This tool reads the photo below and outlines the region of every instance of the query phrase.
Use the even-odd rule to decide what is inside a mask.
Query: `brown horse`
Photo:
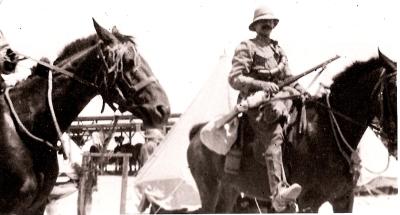
[[[395,85],[396,68],[392,66],[384,58],[373,58],[365,62],[356,62],[347,68],[340,74],[336,76],[330,88],[330,92],[306,102],[307,115],[309,119],[308,126],[308,132],[302,135],[296,135],[292,138],[287,138],[286,142],[283,147],[283,156],[288,183],[299,183],[304,188],[298,199],[299,211],[317,212],[320,206],[327,200],[332,204],[334,212],[352,212],[354,196],[353,191],[358,175],[353,171],[352,154],[366,129],[370,125],[374,117],[382,116],[380,121],[391,124],[397,130],[397,121],[393,122],[393,112],[387,113],[387,106],[395,104],[390,97],[396,94]],[[194,126],[190,134],[191,141],[187,153],[189,166],[198,188],[202,204],[201,213],[221,213],[232,212],[238,196],[241,191],[247,196],[254,197],[260,200],[270,201],[266,171],[266,167],[254,157],[261,156],[263,150],[255,149],[254,138],[257,138],[249,127],[245,127],[242,136],[244,140],[244,146],[240,172],[236,175],[229,174],[224,172],[224,166],[225,156],[214,153],[201,142],[199,132],[204,124]],[[393,138],[387,128],[382,126],[384,137]],[[393,149],[398,146],[388,146],[390,152],[394,153]],[[397,144],[396,140],[392,140],[390,144]]]
[[[34,75],[6,92],[0,99],[1,108],[0,123],[0,214],[36,215],[44,213],[45,203],[56,181],[58,173],[57,152],[57,132],[55,126],[57,121],[61,132],[65,131],[82,110],[91,100],[95,95],[101,95],[106,103],[110,105],[117,103],[121,112],[128,110],[143,120],[145,126],[158,127],[167,122],[170,112],[169,101],[163,89],[152,73],[150,67],[138,52],[135,44],[130,36],[121,35],[115,28],[112,33],[101,27],[93,20],[96,34],[75,41],[66,46],[54,63],[59,69],[53,67],[56,71],[52,80],[42,75]],[[52,92],[49,91],[50,83],[54,86]],[[50,108],[50,100],[53,105],[54,109]]]

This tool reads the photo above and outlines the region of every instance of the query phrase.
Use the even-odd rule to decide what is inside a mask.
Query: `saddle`
[[[287,147],[303,148],[302,145],[307,143],[307,138],[314,132],[313,123],[316,119],[316,115],[311,111],[306,111],[306,105],[301,102],[301,100],[294,100],[293,105],[289,112],[289,121],[283,120],[279,121],[284,130],[284,142],[285,146],[290,145]],[[265,160],[264,153],[266,150],[264,144],[261,144],[262,141],[258,141],[254,131],[250,125],[248,116],[244,115],[239,118],[237,139],[231,148],[234,152],[233,155],[237,157],[237,152],[238,150],[242,151],[241,156],[253,156],[256,161],[264,166],[265,166]],[[231,152],[227,152],[227,160],[229,160],[228,158]],[[226,161],[225,166],[231,166]]]
[[[224,116],[220,116],[213,120],[210,120],[200,131],[200,138],[203,144],[209,149],[220,155],[226,155],[231,148],[234,143],[236,142],[238,133],[239,121],[237,117],[230,122],[221,127],[217,127],[216,123]]]
[[[255,133],[250,124],[247,114],[242,114],[241,117],[236,118],[221,128],[217,128],[215,123],[224,116],[221,116],[208,122],[200,131],[200,138],[203,144],[209,149],[220,155],[225,155],[225,171],[232,174],[236,174],[240,166],[240,161],[242,156],[253,156],[256,161],[265,166],[264,152],[266,151],[264,144],[256,138]],[[314,130],[313,125],[316,119],[317,114],[314,114],[313,108],[307,108],[307,115],[306,112],[306,105],[299,99],[294,99],[289,111],[288,116],[278,119],[284,130],[284,137],[285,145],[290,145],[296,148],[306,143],[307,138],[311,136]],[[308,147],[299,147],[303,149]]]

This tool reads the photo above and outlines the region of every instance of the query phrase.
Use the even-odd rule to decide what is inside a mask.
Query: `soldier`
[[[145,135],[147,140],[146,143],[149,156],[150,155],[154,152],[154,150],[159,144],[163,139],[164,137],[163,133],[158,129],[147,129]]]
[[[256,92],[263,91],[272,96],[279,94],[283,92],[277,85],[277,83],[287,78],[292,76],[288,66],[288,59],[283,49],[279,46],[277,41],[270,38],[271,31],[275,28],[279,21],[267,7],[263,6],[255,9],[253,21],[249,26],[249,30],[257,32],[257,37],[241,42],[235,51],[232,63],[232,69],[229,75],[229,83],[235,89],[240,91],[239,98],[239,103],[250,96],[254,95]],[[287,104],[282,101],[278,101],[266,104],[261,108],[257,107],[250,108],[245,115],[249,124],[259,138],[258,142],[264,145],[265,149],[264,157],[268,171],[267,173],[273,208],[278,212],[283,211],[289,203],[295,200],[301,192],[302,188],[299,184],[292,184],[290,187],[283,179],[282,151],[281,146],[283,142],[283,127],[282,122],[288,114],[288,106],[291,106],[291,101]],[[284,91],[305,94],[305,90],[299,84],[295,83],[289,87],[285,87]]]

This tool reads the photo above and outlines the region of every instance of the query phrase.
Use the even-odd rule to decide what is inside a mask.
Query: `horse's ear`
[[[109,44],[117,41],[117,39],[114,35],[104,28],[99,25],[94,18],[92,18],[95,30],[96,30],[97,34],[101,40],[102,40],[107,44]]]
[[[392,70],[393,71],[397,71],[397,63],[389,58],[380,51],[380,49],[378,49],[379,59],[383,61],[383,63],[384,63],[389,66]]]
[[[113,26],[112,31],[113,34],[119,34],[119,32],[116,26]]]

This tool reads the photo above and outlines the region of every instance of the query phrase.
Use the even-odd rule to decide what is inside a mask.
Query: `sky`
[[[172,113],[181,113],[185,111],[219,63],[219,57],[223,55],[232,56],[235,48],[243,40],[252,38],[256,35],[247,29],[252,20],[255,7],[262,5],[268,6],[281,21],[273,31],[271,37],[277,40],[286,52],[293,74],[298,74],[338,54],[341,58],[328,66],[328,68],[309,90],[312,94],[318,87],[318,82],[329,83],[334,75],[356,60],[365,60],[377,55],[378,47],[393,59],[398,60],[399,35],[395,28],[398,24],[396,1],[384,0],[377,1],[367,0],[362,1],[350,0],[299,0],[295,1],[263,0],[116,0],[109,1],[98,0],[0,0],[0,28],[12,47],[17,51],[37,59],[45,56],[53,61],[63,47],[76,39],[95,33],[91,17],[95,18],[102,27],[110,29],[115,25],[121,33],[135,36],[139,51],[149,63],[155,75],[163,86],[170,100]],[[100,115],[101,99],[96,97],[80,115]],[[24,62],[19,66],[17,74],[7,77],[7,81],[27,77],[32,62]],[[299,81],[306,88],[313,76],[309,76]]]

